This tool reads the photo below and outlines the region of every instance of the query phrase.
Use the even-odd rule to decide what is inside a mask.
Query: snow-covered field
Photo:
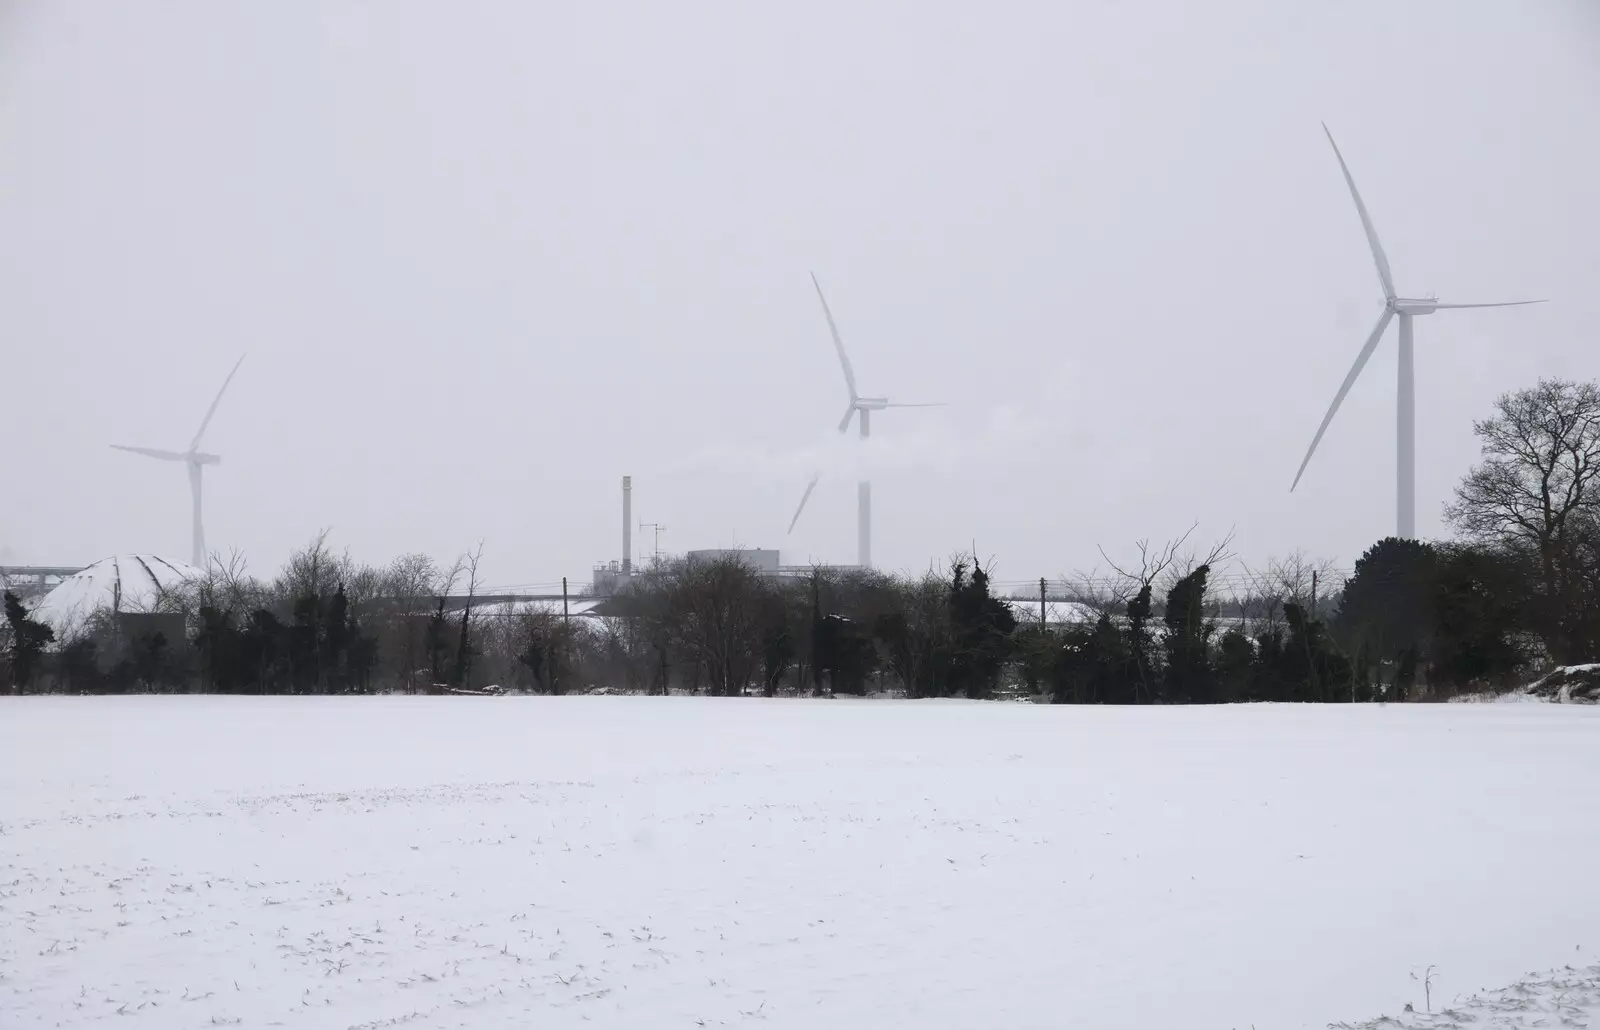
[[[1299,1028],[1363,1022],[1425,1003],[1420,976],[1433,965],[1433,1009],[1544,968],[1588,967],[1600,941],[1600,709],[1558,705],[1101,709],[998,704],[599,698],[269,698],[0,698],[0,1027],[628,1027]],[[1568,975],[1551,1026],[1599,995],[1592,970]]]

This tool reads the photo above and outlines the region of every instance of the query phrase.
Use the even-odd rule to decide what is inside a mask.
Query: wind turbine
[[[1389,264],[1366,207],[1327,124],[1323,125],[1351,194],[1374,258],[1385,299],[1385,308],[1330,405],[1297,472],[1291,491],[1296,487],[1332,419],[1396,316],[1399,320],[1399,348],[1397,404],[1397,536],[1406,539],[1415,538],[1415,399],[1413,319],[1439,310],[1519,306],[1545,302],[1541,300],[1486,303],[1442,303],[1436,297],[1406,298],[1398,296]]]
[[[187,466],[192,499],[193,565],[200,568],[205,567],[206,555],[202,514],[202,471],[204,466],[220,464],[220,456],[200,452],[198,448],[225,391],[244,359],[243,354],[229,374],[207,411],[187,451],[179,452],[119,445],[110,445],[115,449],[138,454],[164,461],[184,462]]]
[[[859,415],[859,431],[862,442],[870,438],[871,412],[890,408],[939,407],[943,404],[924,404],[892,403],[887,398],[859,396],[855,375],[834,320],[816,276],[813,272],[811,277],[824,313],[841,365],[849,394],[847,410],[837,429],[841,434],[847,432],[852,419]],[[864,474],[858,485],[858,565],[862,568],[871,568],[871,484]],[[821,473],[811,476],[789,527],[791,533],[817,484]]]

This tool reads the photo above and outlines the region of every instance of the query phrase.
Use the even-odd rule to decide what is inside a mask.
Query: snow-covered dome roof
[[[201,570],[189,564],[146,554],[130,554],[101,559],[66,579],[41,599],[31,613],[33,617],[51,627],[60,641],[76,631],[99,610],[135,612],[152,610],[167,592],[189,580],[203,576]]]

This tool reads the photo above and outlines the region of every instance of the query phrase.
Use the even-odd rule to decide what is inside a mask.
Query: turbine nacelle
[[[883,410],[892,406],[887,398],[876,398],[856,397],[851,406],[857,410]]]
[[[1387,303],[1387,308],[1396,314],[1416,316],[1432,314],[1441,306],[1437,296],[1428,298],[1398,298],[1390,299]]]
[[[197,466],[216,465],[220,464],[222,459],[217,455],[205,453],[192,452],[184,457],[189,464]]]

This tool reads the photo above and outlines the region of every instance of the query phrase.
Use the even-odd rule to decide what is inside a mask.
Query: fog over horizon
[[[1360,226],[1320,122],[1334,132],[1381,235],[1401,293],[1459,302],[1550,299],[1528,308],[1441,313],[1417,322],[1418,532],[1443,535],[1442,507],[1478,453],[1472,428],[1500,394],[1549,377],[1600,379],[1600,189],[1600,11],[1587,0],[1282,3],[839,3],[780,9],[736,3],[284,2],[67,5],[0,0],[0,408],[14,437],[0,452],[0,564],[77,564],[132,551],[189,557],[190,498],[182,467],[111,450],[112,444],[183,450],[229,369],[248,352],[204,439],[207,544],[266,575],[319,532],[366,563],[417,550],[445,560],[482,542],[488,584],[585,583],[592,563],[620,558],[619,477],[632,475],[634,519],[664,524],[663,548],[777,547],[789,563],[854,561],[857,473],[873,475],[875,564],[916,571],[974,544],[1005,582],[1077,572],[1195,527],[1199,548],[1231,532],[1245,562],[1302,549],[1345,566],[1394,527],[1395,330],[1366,367],[1294,494],[1294,469],[1384,302]],[[825,288],[865,395],[948,407],[875,413],[870,448],[836,433],[847,395],[809,273]],[[785,533],[808,476],[823,475],[793,535]]]

